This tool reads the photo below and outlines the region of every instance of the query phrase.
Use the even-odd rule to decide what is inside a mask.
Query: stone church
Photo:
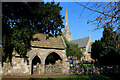
[[[91,54],[91,45],[92,43],[91,36],[83,38],[81,38],[76,40],[72,40],[72,29],[71,31],[69,30],[68,19],[67,8],[66,10],[66,14],[65,23],[65,27],[64,31],[63,36],[66,37],[67,40],[72,43],[77,44],[78,44],[78,46],[82,51],[84,56],[80,59],[82,60],[90,62],[92,61]]]

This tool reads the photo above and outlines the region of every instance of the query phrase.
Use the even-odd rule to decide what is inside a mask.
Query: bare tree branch
[[[106,14],[103,12],[97,11],[99,10],[94,10],[83,5],[79,3],[74,0],[75,2],[76,3],[80,5],[81,6],[82,6],[87,9],[93,11],[104,15],[110,17],[116,18],[120,18],[120,16],[116,17],[116,16]]]

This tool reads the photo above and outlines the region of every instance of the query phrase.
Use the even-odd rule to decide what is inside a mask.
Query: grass
[[[83,64],[83,66],[86,66],[91,67],[93,65],[91,64]]]
[[[26,78],[13,78],[9,79],[11,78],[7,78],[5,79],[5,78],[1,80],[61,80],[61,79],[64,80],[79,80],[77,79],[82,80],[108,80],[111,78],[106,76],[100,75],[87,75],[89,76],[85,75],[83,75],[79,76],[75,75],[73,76],[63,76],[49,77],[43,77],[45,78],[40,77]]]

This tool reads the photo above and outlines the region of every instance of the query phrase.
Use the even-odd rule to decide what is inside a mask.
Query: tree
[[[93,59],[98,59],[99,63],[105,65],[110,65],[119,64],[120,58],[120,48],[118,47],[118,43],[120,39],[119,38],[115,31],[113,31],[113,28],[109,25],[105,27],[104,26],[103,37],[102,36],[101,40],[98,41],[94,41],[96,42],[92,44],[92,55]]]
[[[66,52],[67,58],[69,56],[73,56],[79,58],[79,59],[83,56],[82,52],[78,46],[77,44],[72,43],[68,42],[66,38],[64,37],[65,42],[67,47],[66,48]]]
[[[105,25],[106,27],[108,23],[113,26],[110,27],[112,27],[116,30],[119,31],[120,29],[119,21],[120,19],[120,2],[97,2],[91,3],[91,4],[90,6],[88,1],[87,5],[84,5],[79,3],[75,1],[75,3],[76,3],[81,6],[84,7],[84,10],[87,9],[91,11],[92,12],[88,15],[92,15],[96,13],[97,13],[97,17],[96,15],[94,19],[87,22],[87,23],[91,23],[95,25],[96,27],[96,29],[104,28]],[[82,10],[81,15],[83,12]]]
[[[2,27],[3,25],[2,32],[3,30],[2,37],[2,45],[3,53],[5,60],[9,57],[10,58],[11,58],[11,54],[14,47],[15,49],[20,55],[24,57],[29,49],[31,47],[30,42],[32,39],[33,34],[37,33],[41,33],[45,34],[54,35],[56,36],[60,34],[61,33],[61,29],[64,28],[63,21],[61,20],[65,18],[61,16],[63,15],[60,15],[60,11],[62,10],[62,7],[59,6],[59,2],[58,4],[54,4],[54,2],[50,3],[46,3],[42,2],[38,3],[29,3],[25,2],[17,3],[8,2],[8,3],[3,2],[2,5]]]
[[[119,40],[118,33],[117,35],[115,30],[114,32],[112,27],[110,27],[109,23],[108,26],[105,27],[103,33],[103,37],[101,39],[102,44],[104,49],[103,50],[101,56],[101,58],[100,62],[103,64],[119,64],[120,56],[119,50],[120,50],[118,47],[118,43],[120,39]],[[103,61],[104,59],[104,63]]]
[[[100,55],[102,51],[102,44],[100,40],[95,40],[95,42],[90,46],[92,46],[91,51],[91,55],[92,59],[96,60],[94,61],[99,61],[100,59]]]

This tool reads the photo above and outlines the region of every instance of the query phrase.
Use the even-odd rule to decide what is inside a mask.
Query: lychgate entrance
[[[33,58],[32,63],[32,67],[31,71],[32,69],[31,73],[34,75],[39,75],[41,70],[40,69],[41,60],[40,59],[37,55]]]
[[[50,53],[47,57],[45,61],[45,73],[48,74],[62,73],[62,67],[63,69],[62,64],[62,59],[61,58],[57,53],[53,52],[54,53]]]
[[[68,73],[69,67],[69,65],[68,60],[66,54],[66,46],[64,42],[64,40],[62,36],[60,36],[54,37],[56,36],[50,37],[48,34],[36,34],[33,36],[33,40],[31,42],[31,48],[28,52],[28,54],[27,52],[29,58],[27,59],[31,62],[29,64],[31,65],[30,70],[31,68],[30,76],[31,74],[36,75],[52,74],[60,73],[65,74],[70,74]],[[49,36],[49,38],[47,37]]]

